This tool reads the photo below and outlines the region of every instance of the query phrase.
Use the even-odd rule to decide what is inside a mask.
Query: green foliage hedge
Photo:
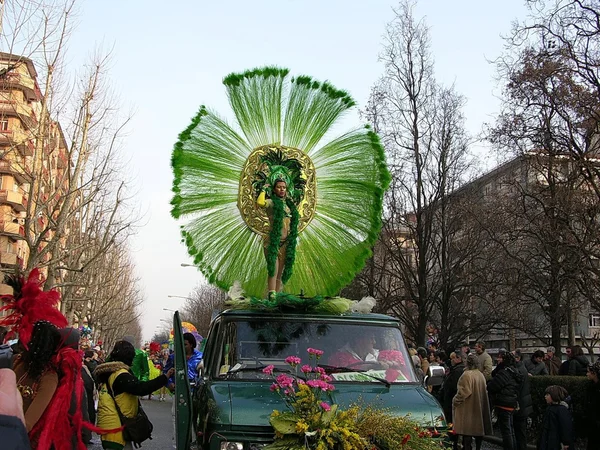
[[[535,376],[530,378],[531,382],[530,387],[533,404],[533,412],[530,417],[532,420],[532,425],[536,438],[539,436],[546,406],[546,402],[544,397],[546,388],[552,385],[556,385],[564,387],[568,392],[571,397],[571,402],[573,414],[575,433],[578,438],[587,436],[586,424],[584,414],[584,410],[586,402],[586,393],[587,387],[590,382],[587,377],[577,376]]]

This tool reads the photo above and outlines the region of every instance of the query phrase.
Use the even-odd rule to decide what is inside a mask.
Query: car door
[[[180,317],[178,311],[175,311],[173,320],[174,340],[174,349],[175,355],[174,359],[175,375],[175,428],[176,448],[179,450],[189,450],[191,445],[192,427],[192,399],[191,390],[188,378],[187,361],[184,348],[183,333]]]

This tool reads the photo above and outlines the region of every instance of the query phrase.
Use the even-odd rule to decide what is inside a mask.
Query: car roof
[[[363,321],[366,323],[383,323],[396,325],[399,323],[398,319],[384,314],[368,313],[360,313],[352,312],[339,315],[331,314],[323,314],[299,312],[283,312],[279,310],[250,310],[231,309],[223,311],[216,316],[219,317],[259,318],[281,319],[290,318],[298,320],[338,322],[353,321]]]

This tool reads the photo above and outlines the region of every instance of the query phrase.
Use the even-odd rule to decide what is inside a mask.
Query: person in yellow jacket
[[[122,414],[127,417],[133,417],[137,415],[138,409],[138,397],[143,397],[166,385],[169,377],[173,375],[175,369],[171,369],[172,373],[168,373],[148,381],[140,381],[131,373],[131,365],[135,356],[135,347],[127,341],[118,341],[109,356],[110,362],[99,364],[94,373],[100,385],[97,419],[97,427],[112,430],[121,426],[121,422],[115,405],[116,401]],[[131,443],[124,440],[122,432],[103,434],[101,437],[103,449],[120,450],[133,448]]]

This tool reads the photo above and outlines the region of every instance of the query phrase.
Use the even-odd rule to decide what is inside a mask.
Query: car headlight
[[[243,450],[243,443],[239,442],[234,442],[224,441],[220,443],[220,450]]]

